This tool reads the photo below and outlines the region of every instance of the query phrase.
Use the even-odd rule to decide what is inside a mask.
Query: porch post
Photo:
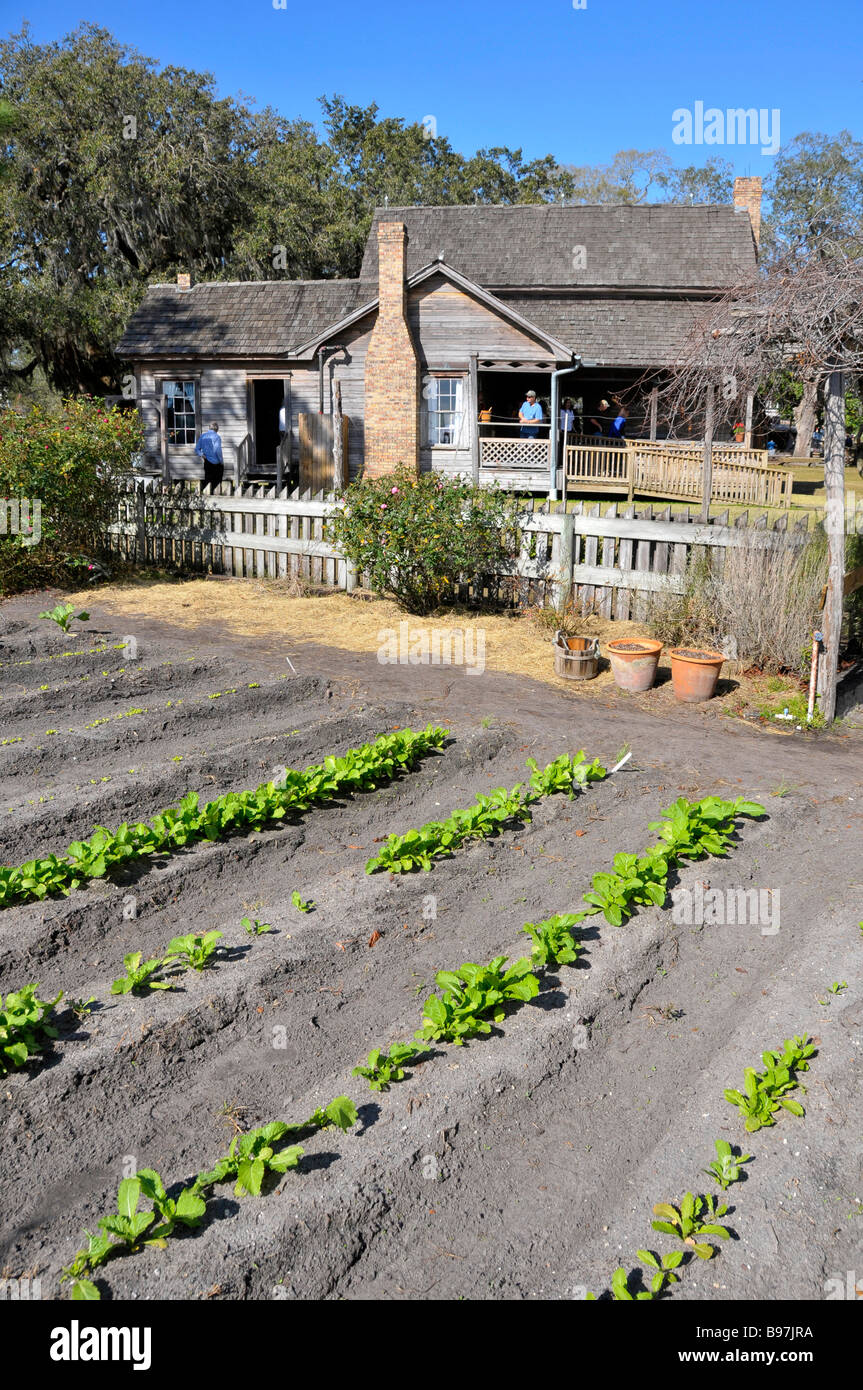
[[[479,421],[478,398],[478,354],[472,353],[469,360],[468,403],[468,407],[470,422],[470,436],[471,472],[474,485],[479,485]]]
[[[745,422],[744,445],[745,449],[750,449],[752,445],[752,437],[753,415],[754,394],[750,392],[746,395],[745,412]]]
[[[709,512],[712,490],[715,387],[713,383],[709,383],[706,389],[705,422],[702,480],[702,500],[701,521],[705,523],[709,522]]]
[[[655,442],[657,435],[658,397],[658,387],[654,386],[651,390],[650,395],[650,441]]]

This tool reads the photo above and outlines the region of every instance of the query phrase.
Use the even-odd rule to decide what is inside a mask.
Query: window
[[[196,438],[196,382],[192,380],[168,380],[163,383],[167,440],[169,445],[194,445]]]
[[[464,410],[463,402],[464,382],[462,377],[454,378],[437,377],[430,380],[424,393],[428,402],[428,438],[431,445],[457,446],[460,441]]]

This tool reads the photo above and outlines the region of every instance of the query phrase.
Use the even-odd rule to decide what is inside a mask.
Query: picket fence
[[[559,601],[570,592],[586,607],[608,618],[644,620],[653,593],[682,591],[688,562],[693,555],[710,555],[713,568],[721,570],[727,550],[734,547],[780,548],[805,544],[808,522],[804,517],[789,530],[787,512],[770,528],[767,515],[740,514],[731,526],[726,512],[705,524],[690,519],[690,507],[671,515],[671,507],[609,505],[601,516],[599,503],[578,503],[565,513],[558,504],[535,500],[526,502],[518,518],[522,536],[521,552],[512,575],[500,576],[492,590],[465,582],[458,595],[466,603],[482,598],[526,604]],[[332,498],[251,485],[220,484],[219,489],[202,491],[199,484],[126,484],[121,496],[118,521],[108,528],[108,543],[116,555],[132,563],[258,579],[291,580],[350,591],[363,586],[363,578],[326,538],[325,521],[338,505]]]

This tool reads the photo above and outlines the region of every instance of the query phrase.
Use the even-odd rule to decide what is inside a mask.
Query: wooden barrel
[[[566,638],[559,630],[554,637],[554,668],[557,675],[570,680],[586,680],[594,678],[598,674],[600,657],[598,639],[583,637]]]

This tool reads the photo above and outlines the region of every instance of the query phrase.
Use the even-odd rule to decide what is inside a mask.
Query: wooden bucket
[[[598,638],[577,637],[567,638],[559,630],[554,637],[554,669],[556,674],[570,680],[591,680],[598,674],[600,657]]]

